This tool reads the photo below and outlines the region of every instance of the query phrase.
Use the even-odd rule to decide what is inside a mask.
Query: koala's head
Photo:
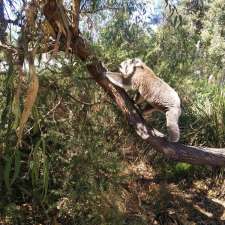
[[[137,58],[133,58],[135,59],[128,59],[124,61],[119,65],[119,69],[122,74],[123,74],[124,78],[128,78],[130,76],[134,74],[137,67],[143,67],[143,63],[144,64],[141,59]]]

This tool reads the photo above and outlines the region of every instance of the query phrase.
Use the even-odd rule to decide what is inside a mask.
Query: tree
[[[194,164],[218,166],[225,166],[225,149],[207,148],[187,146],[177,143],[170,143],[164,138],[162,134],[153,128],[149,128],[138,110],[125,91],[111,84],[104,76],[106,69],[92,50],[89,44],[78,30],[79,21],[78,8],[82,8],[92,6],[92,10],[96,10],[96,4],[100,4],[100,1],[93,1],[97,3],[92,5],[89,1],[85,1],[81,7],[79,1],[73,1],[73,9],[72,11],[73,19],[71,23],[65,7],[60,1],[52,0],[47,1],[46,3],[41,1],[42,5],[40,8],[38,2],[34,0],[27,5],[25,18],[23,21],[21,30],[22,32],[18,44],[18,48],[13,48],[3,44],[1,46],[6,52],[10,51],[14,52],[18,58],[18,68],[21,79],[23,71],[22,66],[26,57],[28,59],[31,77],[31,84],[28,90],[28,96],[29,98],[25,103],[24,117],[21,118],[19,129],[19,140],[21,140],[24,125],[25,125],[37,94],[38,83],[35,71],[34,60],[35,54],[38,52],[44,52],[47,50],[57,51],[59,49],[67,54],[69,51],[76,55],[82,61],[86,63],[87,69],[91,75],[96,81],[110,96],[121,110],[131,126],[133,126],[137,134],[145,141],[158,151],[163,153],[169,158]],[[46,27],[41,30],[47,29],[49,34],[46,39],[37,45],[37,39],[39,42],[43,38],[43,34],[40,35],[37,29],[40,25],[36,20],[40,11],[42,11],[46,19],[45,23]],[[114,3],[116,6],[121,7],[122,2],[119,1]],[[54,43],[50,42],[50,36],[54,38]]]

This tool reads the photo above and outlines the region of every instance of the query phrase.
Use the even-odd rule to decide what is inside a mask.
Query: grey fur
[[[174,142],[179,141],[180,136],[180,132],[178,123],[179,117],[181,113],[180,99],[176,91],[165,82],[154,74],[154,72],[144,63],[140,59],[134,58],[136,59],[128,59],[124,61],[120,64],[120,70],[122,79],[116,79],[112,76],[108,76],[111,82],[118,86],[122,87],[125,89],[139,90],[138,91],[142,98],[148,102],[152,107],[152,108],[149,112],[157,111],[161,111],[165,112],[166,116],[167,124],[167,128],[169,136],[169,141]],[[126,83],[126,85],[123,84]]]

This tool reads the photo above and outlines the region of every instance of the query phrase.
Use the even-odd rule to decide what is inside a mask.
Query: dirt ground
[[[124,191],[124,199],[126,199],[126,209],[128,214],[132,215],[132,218],[141,216],[147,218],[148,224],[151,225],[217,225],[225,225],[225,182],[223,178],[225,176],[205,177],[198,177],[195,179],[189,180],[186,174],[182,177],[175,180],[173,179],[165,179],[165,177],[161,177],[155,168],[149,163],[149,159],[144,157],[135,159],[135,157],[132,153],[132,156],[128,154],[127,166],[128,170],[125,172],[132,174],[136,179],[125,187],[126,191]]]

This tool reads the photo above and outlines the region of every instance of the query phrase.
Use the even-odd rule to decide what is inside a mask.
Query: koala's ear
[[[137,58],[136,57],[134,63],[136,67],[140,67],[143,68],[143,64],[144,64],[141,59]]]

